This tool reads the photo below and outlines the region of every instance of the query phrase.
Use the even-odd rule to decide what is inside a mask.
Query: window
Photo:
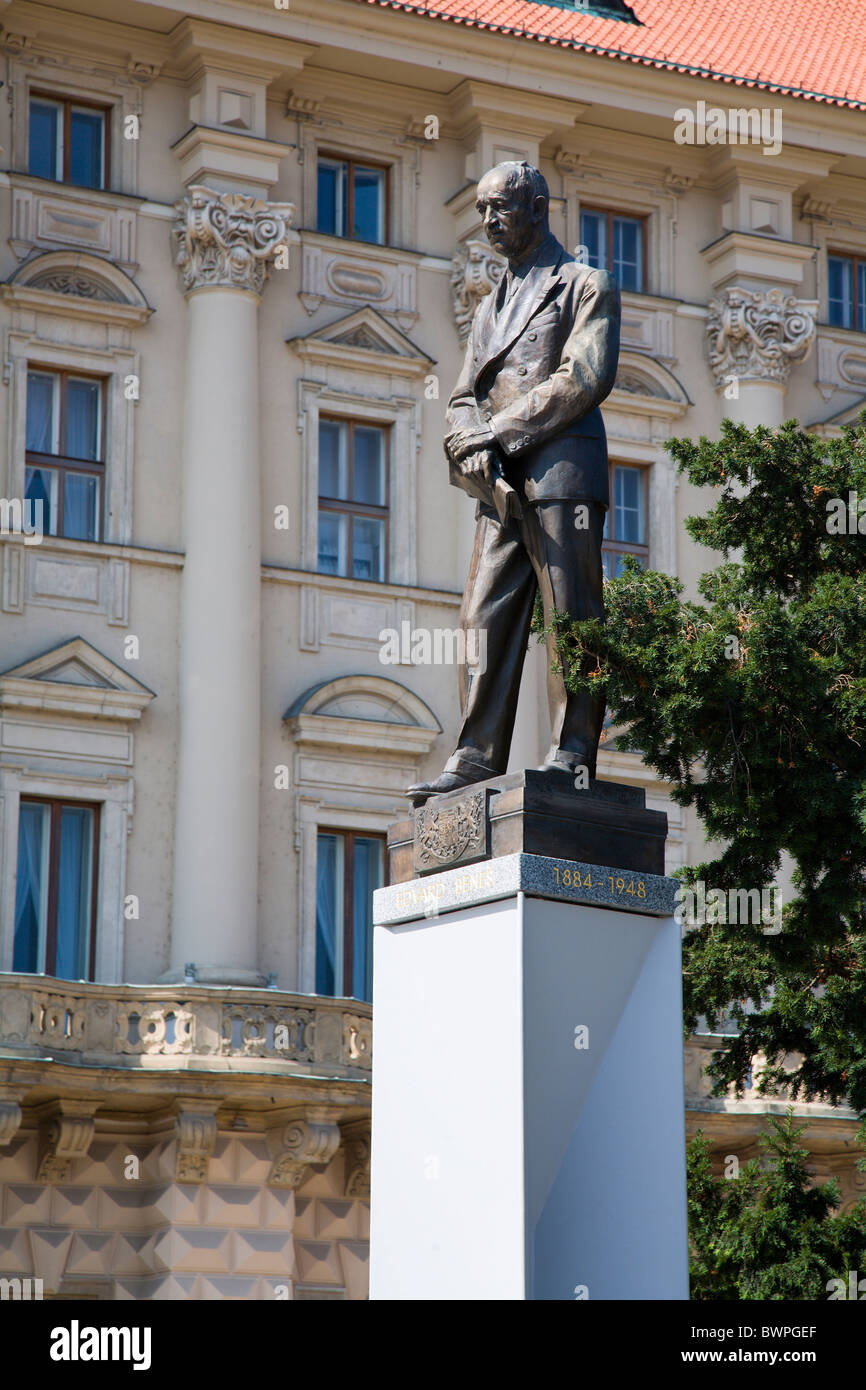
[[[855,329],[866,333],[866,257],[828,253],[828,322],[832,325]]]
[[[318,160],[317,197],[317,230],[330,234],[380,244],[385,244],[387,225],[387,171],[385,167],[329,156],[320,156]]]
[[[372,1000],[372,892],[384,884],[384,837],[350,832],[327,831],[317,834],[316,968],[315,993],[324,995]]]
[[[102,494],[104,476],[103,447],[104,421],[104,382],[99,378],[62,371],[51,371],[34,368],[28,371],[26,423],[26,468],[25,497],[34,504],[41,503],[43,533],[93,542],[101,538]]]
[[[647,522],[647,504],[646,499],[648,470],[642,467],[613,464],[610,470],[610,507],[606,516],[603,537],[603,565],[606,578],[616,577],[622,572],[625,555],[634,555],[645,569],[648,563]]]
[[[387,484],[388,428],[383,426],[319,417],[319,500],[318,569],[320,573],[384,582],[386,577],[387,531]]]
[[[22,798],[20,802],[13,960],[13,971],[28,973],[42,973],[68,979],[92,979],[95,948],[95,929],[98,807],[81,803]]]
[[[29,152],[28,171],[34,176],[75,185],[98,189],[106,188],[108,183],[108,108],[83,102],[31,94],[29,106]]]
[[[609,210],[595,209],[580,209],[580,242],[588,249],[588,263],[594,268],[611,270],[622,290],[643,292],[645,283],[645,230],[643,218],[624,216]]]

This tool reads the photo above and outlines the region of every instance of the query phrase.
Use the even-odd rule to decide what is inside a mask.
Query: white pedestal
[[[372,1135],[371,1299],[688,1299],[680,931],[672,916],[672,882],[651,876],[514,854],[504,859],[381,890],[375,901],[374,963],[375,1056]],[[576,872],[597,886],[569,893],[561,886]],[[619,906],[631,885],[641,883],[647,896],[627,898],[630,911]],[[592,895],[595,903],[563,900]],[[599,905],[606,895],[617,907]]]

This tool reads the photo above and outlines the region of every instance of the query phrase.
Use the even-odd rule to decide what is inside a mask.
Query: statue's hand
[[[490,447],[477,449],[461,458],[457,465],[460,472],[465,477],[485,482],[492,489],[500,470],[495,452]]]
[[[448,455],[456,464],[468,456],[481,451],[489,452],[489,448],[495,441],[495,436],[491,428],[485,424],[481,424],[465,429],[456,431],[445,439],[445,448]]]

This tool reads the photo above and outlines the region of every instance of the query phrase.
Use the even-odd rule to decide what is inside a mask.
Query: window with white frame
[[[384,582],[387,577],[388,521],[388,427],[361,421],[319,416],[319,460],[318,569],[320,573]]]
[[[101,540],[103,507],[105,387],[103,379],[66,370],[50,370],[32,366],[27,372],[25,497],[35,506],[41,506],[43,533],[88,541]]]
[[[830,251],[827,258],[828,274],[828,321],[830,325],[853,329],[866,333],[866,257]]]
[[[608,269],[615,277],[621,289],[627,291],[644,292],[646,282],[646,231],[644,217],[622,214],[610,209],[589,208],[580,209],[580,243],[587,248],[587,263],[595,269]]]
[[[108,185],[109,157],[109,108],[92,103],[31,91],[29,102],[29,131],[28,172],[37,177],[93,189],[105,189]]]
[[[317,230],[336,236],[383,245],[387,240],[388,212],[388,171],[386,167],[349,157],[320,154],[317,163]]]
[[[17,869],[13,956],[12,969],[17,972],[42,973],[64,979],[93,979],[96,945],[95,936],[99,807],[92,804],[24,796],[19,805]]]
[[[610,505],[605,519],[602,557],[605,575],[610,579],[622,573],[624,560],[627,555],[633,556],[644,569],[649,563],[647,504],[649,469],[643,466],[630,465],[613,462],[610,466]]]
[[[346,831],[326,830],[317,835],[317,858],[315,992],[322,995],[372,1000],[372,893],[384,883],[385,841],[381,835]]]

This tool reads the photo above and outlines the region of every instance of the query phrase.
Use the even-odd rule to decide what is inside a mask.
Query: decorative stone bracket
[[[87,1155],[95,1130],[95,1104],[84,1101],[60,1100],[50,1104],[40,1117],[37,1163],[37,1181],[47,1183],[65,1182],[69,1179],[73,1163]]]
[[[370,1198],[371,1166],[371,1135],[369,1118],[340,1126],[345,1152],[345,1170],[346,1174],[345,1191],[347,1197],[362,1198]]]
[[[10,1144],[18,1130],[22,1120],[22,1108],[17,1100],[7,1097],[0,1100],[0,1148]]]
[[[272,1187],[296,1189],[311,1167],[327,1165],[333,1157],[340,1143],[340,1130],[335,1120],[339,1110],[333,1107],[306,1108],[302,1115],[293,1117],[268,1133],[268,1143],[274,1161],[267,1182]]]
[[[201,1183],[207,1180],[209,1159],[215,1146],[217,1137],[217,1124],[216,1113],[220,1102],[196,1102],[193,1108],[179,1108],[176,1118],[177,1152],[176,1157],[176,1178],[178,1182]]]
[[[731,285],[723,291],[720,299],[710,300],[707,333],[709,362],[717,388],[725,385],[728,378],[786,383],[792,364],[805,358],[816,336],[817,301],[801,300],[779,288],[753,291]]]

